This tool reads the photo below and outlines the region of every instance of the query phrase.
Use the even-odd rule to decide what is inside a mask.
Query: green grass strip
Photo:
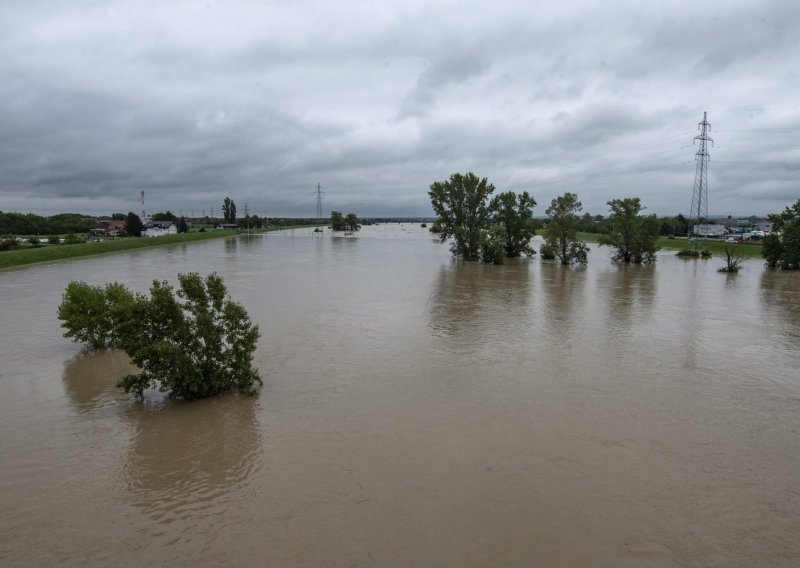
[[[153,237],[129,237],[90,243],[49,245],[48,243],[38,247],[28,247],[6,251],[0,251],[0,269],[53,261],[145,248],[176,244],[182,244],[211,239],[247,234],[245,230],[227,230],[221,231],[212,230],[203,232],[191,232],[182,234]],[[300,227],[299,226],[270,227],[266,229],[250,229],[251,234],[283,230]]]
[[[757,258],[761,258],[761,242],[755,242],[741,241],[734,245],[716,240],[709,239],[705,241],[708,249],[714,255],[725,255],[725,246],[736,246],[736,251],[743,256]],[[659,237],[656,242],[662,249],[673,250],[677,251],[689,247],[690,243],[686,238],[678,238],[672,239],[665,237]],[[598,242],[601,236],[601,233],[578,233],[578,239],[588,242]]]

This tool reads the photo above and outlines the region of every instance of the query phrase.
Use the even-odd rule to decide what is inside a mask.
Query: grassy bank
[[[148,238],[139,238],[133,237],[89,243],[52,245],[48,244],[36,247],[27,247],[14,250],[0,252],[0,269],[45,262],[109,253],[174,244],[184,244],[209,239],[233,236],[241,233],[235,230],[218,231],[194,232],[182,234]],[[249,232],[253,234],[287,229],[293,227],[271,227],[267,229],[254,229]]]
[[[761,258],[761,243],[757,242],[740,242],[737,246],[737,252],[748,258]],[[662,249],[678,251],[687,247],[688,241],[684,238],[680,238],[670,239],[665,237],[661,237],[656,241]],[[706,240],[707,248],[712,254],[725,256],[725,246],[731,246],[731,244],[715,240]],[[598,242],[601,235],[598,233],[578,233],[578,238],[587,242]]]

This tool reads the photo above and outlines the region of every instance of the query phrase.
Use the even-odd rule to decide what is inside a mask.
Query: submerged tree
[[[254,351],[260,334],[257,325],[253,325],[244,307],[231,300],[221,277],[214,273],[203,279],[198,273],[178,274],[179,288],[176,297],[171,286],[165,282],[154,281],[148,298],[140,296],[131,315],[122,322],[119,344],[142,371],[125,377],[119,382],[121,387],[141,398],[147,388],[157,388],[173,397],[185,399],[205,398],[227,391],[252,393],[261,380],[252,364]]]
[[[768,267],[789,270],[800,270],[800,198],[791,206],[787,206],[782,213],[768,215],[773,224],[773,229],[770,235],[764,236],[762,244],[762,255]]]
[[[354,213],[348,213],[344,220],[347,230],[352,231],[357,231],[361,228],[357,215]]]
[[[535,199],[526,191],[519,195],[509,191],[501,193],[494,197],[490,205],[490,209],[493,214],[494,222],[500,224],[503,230],[502,239],[505,251],[505,256],[512,258],[521,256],[522,254],[531,255],[535,254],[535,250],[531,247],[530,242],[535,233],[534,224],[532,218],[532,210],[536,205]]]
[[[251,393],[262,383],[253,364],[253,356],[260,333],[241,305],[230,300],[221,277],[214,273],[203,279],[196,272],[178,276],[180,286],[176,296],[172,287],[165,282],[154,281],[149,296],[131,294],[122,284],[112,283],[103,288],[90,286],[81,282],[71,282],[59,307],[59,316],[68,332],[64,334],[93,348],[116,346],[125,351],[141,372],[125,376],[118,385],[141,398],[147,388],[156,388],[176,398],[193,399],[211,396],[227,391]]]
[[[61,326],[67,330],[63,335],[92,349],[117,346],[120,323],[136,302],[136,297],[124,285],[114,282],[103,287],[90,285],[84,282],[72,281],[68,285],[58,308],[58,317],[62,322]]]
[[[643,208],[638,197],[635,198],[614,199],[608,202],[611,212],[608,222],[611,231],[600,238],[600,244],[613,247],[617,250],[612,257],[614,261],[626,263],[645,264],[656,262],[656,252],[660,247],[656,244],[660,224],[655,216],[644,217],[639,214]]]
[[[744,256],[738,251],[738,244],[731,246],[725,245],[726,265],[718,270],[718,272],[733,273],[737,273],[739,270],[744,260]]]
[[[562,196],[553,199],[550,206],[546,212],[549,218],[545,236],[545,245],[547,252],[551,252],[558,258],[562,265],[569,265],[573,263],[587,264],[588,246],[577,239],[577,230],[580,221],[578,214],[582,209],[582,205],[575,194],[567,192]]]
[[[433,209],[438,217],[441,229],[439,236],[442,243],[452,237],[451,250],[453,254],[469,261],[479,260],[484,231],[490,225],[491,213],[487,199],[493,192],[495,188],[486,178],[478,178],[474,173],[470,172],[465,174],[453,173],[448,180],[434,182],[430,187],[429,195]]]
[[[489,264],[504,264],[506,257],[506,231],[500,224],[490,225],[488,229],[483,230],[480,248],[480,257],[482,263]]]
[[[344,215],[339,211],[331,211],[331,229],[334,231],[342,231],[346,230],[347,226]]]

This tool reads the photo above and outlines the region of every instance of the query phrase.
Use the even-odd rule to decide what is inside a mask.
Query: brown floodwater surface
[[[800,275],[765,270],[759,260],[747,260],[738,276],[717,273],[721,259],[684,261],[662,250],[654,267],[615,266],[607,248],[592,247],[587,268],[566,268],[534,258],[492,267],[458,262],[426,231],[408,224],[367,227],[355,238],[316,236],[308,230],[201,242],[0,271],[0,566],[184,566],[679,567],[800,566]],[[218,271],[263,332],[255,358],[265,384],[257,397],[224,396],[185,404],[152,392],[141,404],[114,386],[132,368],[123,352],[88,352],[62,337],[55,310],[70,279],[100,284],[116,280],[144,292],[155,278],[176,282],[177,273]]]

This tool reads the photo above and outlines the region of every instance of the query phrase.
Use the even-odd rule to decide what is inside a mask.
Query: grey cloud
[[[466,49],[461,49],[441,56],[426,68],[420,75],[413,89],[406,95],[399,112],[399,118],[418,117],[423,116],[432,111],[439,93],[445,88],[469,88],[469,80],[487,71],[491,67],[491,62],[484,52],[474,47]]]
[[[326,189],[326,208],[352,209],[359,214],[431,214],[426,191],[431,182],[468,169],[488,177],[500,189],[533,190],[542,211],[555,194],[576,190],[588,209],[604,213],[609,198],[639,194],[652,212],[674,213],[688,208],[694,171],[691,141],[703,110],[708,109],[719,147],[712,150],[712,203],[743,213],[781,209],[791,194],[794,153],[775,158],[773,149],[735,150],[734,145],[790,144],[797,131],[725,132],[725,128],[800,127],[800,108],[794,99],[800,80],[792,70],[800,57],[798,8],[794,2],[753,2],[716,12],[717,20],[696,16],[689,1],[670,9],[653,3],[566,2],[538,7],[519,1],[491,7],[473,1],[455,6],[430,2],[340,6],[315,3],[197,5],[190,3],[45,4],[33,2],[0,5],[0,95],[6,103],[0,110],[0,210],[38,208],[45,213],[84,207],[95,213],[134,209],[140,188],[148,193],[148,209],[211,208],[228,195],[265,214],[313,214],[313,188],[319,181]],[[790,166],[745,167],[743,161],[772,161]]]

